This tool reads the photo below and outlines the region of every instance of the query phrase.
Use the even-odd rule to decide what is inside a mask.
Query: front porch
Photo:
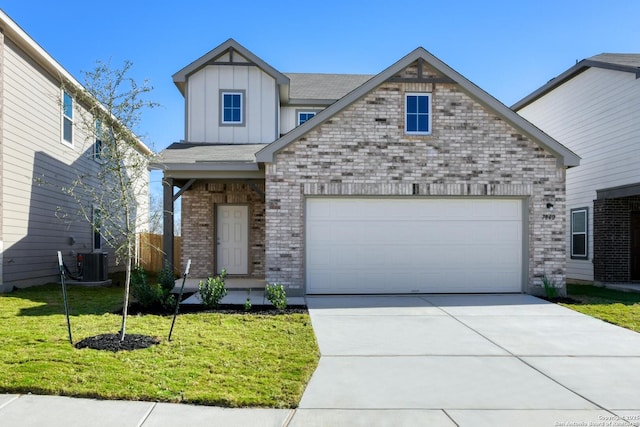
[[[253,305],[271,305],[265,296],[265,288],[266,282],[264,278],[231,278],[227,277],[225,280],[225,285],[228,290],[227,295],[222,299],[221,304],[244,305],[248,297]],[[201,304],[198,293],[199,285],[200,281],[206,281],[208,278],[186,278],[184,288],[184,293],[194,293],[180,304],[189,305],[197,305]],[[306,299],[303,297],[287,297],[288,306],[302,306],[306,305]],[[172,293],[179,294],[182,284],[182,279],[177,279]]]

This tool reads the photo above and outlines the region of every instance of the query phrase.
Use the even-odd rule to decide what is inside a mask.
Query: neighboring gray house
[[[581,61],[514,105],[514,110],[583,158],[580,168],[569,170],[567,174],[567,214],[571,219],[567,224],[567,277],[571,279],[607,283],[624,283],[640,280],[640,54],[618,54],[604,53]]]
[[[76,170],[91,175],[99,166],[99,144],[80,124],[82,115],[87,110],[74,96],[82,87],[72,76],[10,18],[0,9],[0,266],[0,291],[25,286],[41,284],[58,280],[58,272],[56,251],[61,250],[68,265],[74,265],[76,253],[100,252],[106,249],[100,236],[94,233],[92,225],[76,216],[77,205],[61,191],[61,187],[68,186],[77,175]],[[138,213],[141,218],[148,216],[148,196],[140,200]],[[152,152],[141,142],[138,150],[148,154]],[[139,185],[148,188],[148,179]]]
[[[192,276],[204,277],[225,268],[232,275],[285,284],[289,295],[324,294],[467,292],[540,292],[541,277],[546,274],[562,286],[565,279],[565,170],[580,163],[577,156],[420,47],[376,75],[282,74],[231,38],[174,75],[174,81],[186,100],[185,140],[166,148],[152,166],[164,170],[166,211],[171,211],[175,198],[182,197],[182,264],[192,258]],[[171,217],[167,214],[165,253],[171,254]]]

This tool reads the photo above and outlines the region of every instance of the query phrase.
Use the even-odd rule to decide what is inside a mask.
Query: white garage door
[[[444,199],[308,198],[306,204],[306,274],[307,294],[346,293],[432,293],[519,292],[522,288],[522,201],[511,199],[450,198]]]

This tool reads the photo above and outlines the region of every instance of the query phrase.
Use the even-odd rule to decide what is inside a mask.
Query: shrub
[[[550,299],[554,299],[554,298],[558,297],[558,288],[556,282],[545,274],[544,273],[542,280],[543,285],[545,292],[546,297]]]
[[[175,286],[175,278],[173,272],[173,270],[167,262],[165,262],[162,269],[158,275],[158,280],[161,287],[163,291],[167,294],[169,294]]]
[[[247,291],[247,298],[245,302],[244,307],[245,311],[250,311],[252,307],[252,304],[250,298],[251,290],[250,287]]]
[[[143,308],[150,309],[169,310],[175,306],[175,297],[170,293],[173,288],[173,280],[171,276],[172,283],[170,288],[167,282],[150,284],[148,281],[147,272],[141,267],[137,265],[132,272],[131,280],[132,294],[133,296]],[[162,271],[159,276],[162,277]]]
[[[220,275],[213,277],[209,277],[206,282],[202,281],[199,282],[199,289],[202,302],[207,308],[214,308],[218,306],[223,297],[227,295],[227,291],[224,280],[226,276],[226,269],[222,269]]]
[[[162,295],[162,291],[158,285],[149,285],[146,271],[142,267],[138,266],[133,269],[131,276],[131,289],[133,297],[137,300],[140,305],[145,308],[150,308],[158,304]]]
[[[284,310],[287,306],[287,299],[285,290],[283,285],[274,283],[275,284],[267,284],[265,288],[265,295],[268,300],[279,310]]]

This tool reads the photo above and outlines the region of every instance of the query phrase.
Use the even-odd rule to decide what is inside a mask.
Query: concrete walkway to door
[[[640,334],[614,326],[528,295],[413,295],[395,296],[309,297],[307,301],[321,352],[320,362],[289,425],[294,426],[345,425],[514,426],[609,425],[640,425]]]

